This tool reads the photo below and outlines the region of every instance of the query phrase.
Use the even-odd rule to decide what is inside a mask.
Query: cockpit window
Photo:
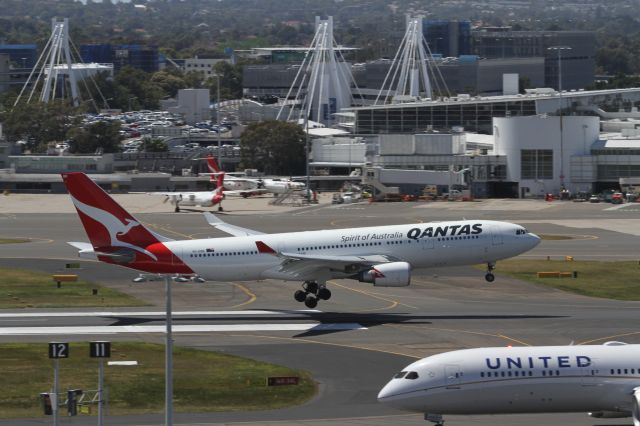
[[[417,372],[409,372],[405,377],[405,379],[415,380],[416,379],[419,377]]]
[[[398,373],[392,378],[396,379],[400,379],[404,377],[407,373],[406,371],[402,371]]]
[[[523,228],[519,229],[516,230],[516,235],[524,235],[528,233],[528,230]]]

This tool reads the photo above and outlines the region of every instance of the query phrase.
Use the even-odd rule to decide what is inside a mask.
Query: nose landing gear
[[[487,265],[487,272],[485,275],[485,277],[486,281],[491,283],[492,282],[495,280],[495,277],[493,273],[492,272],[495,268],[495,262],[488,262]]]
[[[305,281],[302,285],[303,290],[297,290],[294,294],[295,301],[304,302],[307,308],[312,309],[316,307],[319,300],[328,300],[331,296],[331,291],[326,288],[326,283],[319,283],[315,281]]]

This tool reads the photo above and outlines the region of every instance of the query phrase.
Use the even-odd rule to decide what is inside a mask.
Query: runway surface
[[[468,267],[416,271],[409,288],[375,288],[368,284],[342,280],[331,281],[332,300],[321,302],[315,310],[306,310],[291,297],[300,284],[271,280],[237,283],[176,283],[173,287],[176,335],[176,344],[244,356],[311,371],[319,385],[319,395],[304,406],[265,412],[176,414],[176,424],[194,425],[229,424],[340,425],[427,424],[419,415],[402,413],[377,403],[374,396],[394,373],[417,358],[454,349],[484,346],[602,343],[613,339],[640,344],[640,302],[623,302],[583,297],[517,281],[501,275],[498,262],[496,283],[486,284],[481,271]],[[230,223],[271,233],[290,231],[476,218],[514,221],[539,234],[572,235],[573,240],[545,241],[524,256],[531,258],[572,256],[576,259],[639,260],[640,209],[634,204],[611,210],[612,205],[511,200],[468,203],[419,203],[328,205],[274,212],[258,205],[245,210],[239,202],[230,206],[222,217]],[[97,337],[115,342],[132,340],[163,343],[163,282],[132,283],[133,271],[83,260],[79,276],[128,293],[149,302],[153,306],[142,308],[93,308],[78,310],[3,310],[0,314],[0,342],[44,342],[63,337],[72,342]],[[52,272],[64,271],[64,263],[78,260],[66,241],[87,241],[76,215],[58,212],[53,205],[49,213],[0,213],[0,237],[33,238],[31,243],[0,245],[0,266],[13,266]],[[445,416],[446,425],[531,425],[548,424],[577,425],[631,425],[630,419],[591,419],[583,413],[557,415],[489,416]],[[149,212],[135,215],[158,232],[173,238],[199,238],[225,235],[207,225],[201,214]],[[108,425],[162,424],[164,418],[160,415],[108,417]],[[25,425],[48,424],[51,420],[44,417],[27,421],[0,421],[0,425]],[[61,424],[85,425],[93,418],[63,418]]]

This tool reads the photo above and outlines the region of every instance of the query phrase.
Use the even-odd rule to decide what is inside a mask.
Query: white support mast
[[[290,120],[294,118],[294,109],[298,112],[297,121],[312,120],[327,125],[332,124],[333,114],[343,108],[349,107],[352,103],[351,84],[355,83],[349,65],[340,54],[340,50],[333,37],[333,20],[331,16],[325,20],[316,17],[316,32],[301,64],[298,72],[287,95],[287,99],[280,109],[277,118]],[[289,98],[297,86],[294,102],[292,102]],[[284,111],[287,106],[291,107],[286,116]]]
[[[52,33],[44,49],[15,102],[14,106],[18,103],[29,84],[32,88],[27,102],[31,101],[38,84],[42,79],[42,89],[38,98],[42,103],[48,103],[57,97],[65,98],[67,91],[67,83],[73,105],[78,106],[80,101],[76,74],[73,69],[69,35],[69,25],[67,17],[61,20],[52,18]],[[66,72],[62,71],[66,68]]]
[[[406,31],[384,81],[380,91],[375,101],[375,105],[389,102],[389,96],[401,98],[407,97],[416,98],[421,97],[432,98],[433,94],[431,74],[434,78],[441,77],[423,35],[423,17],[406,17]]]

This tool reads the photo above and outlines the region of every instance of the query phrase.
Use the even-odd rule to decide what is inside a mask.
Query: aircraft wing
[[[204,214],[207,221],[210,225],[222,231],[234,236],[242,236],[261,235],[265,234],[262,232],[229,224],[225,222],[221,219],[213,214],[206,211]]]
[[[295,253],[277,252],[262,241],[256,241],[256,245],[260,253],[271,254],[283,260],[278,269],[279,273],[286,274],[299,279],[312,279],[316,277],[319,271],[332,271],[347,274],[355,274],[361,271],[369,269],[373,265],[392,262],[400,260],[385,255],[343,256],[321,255],[311,255]]]

